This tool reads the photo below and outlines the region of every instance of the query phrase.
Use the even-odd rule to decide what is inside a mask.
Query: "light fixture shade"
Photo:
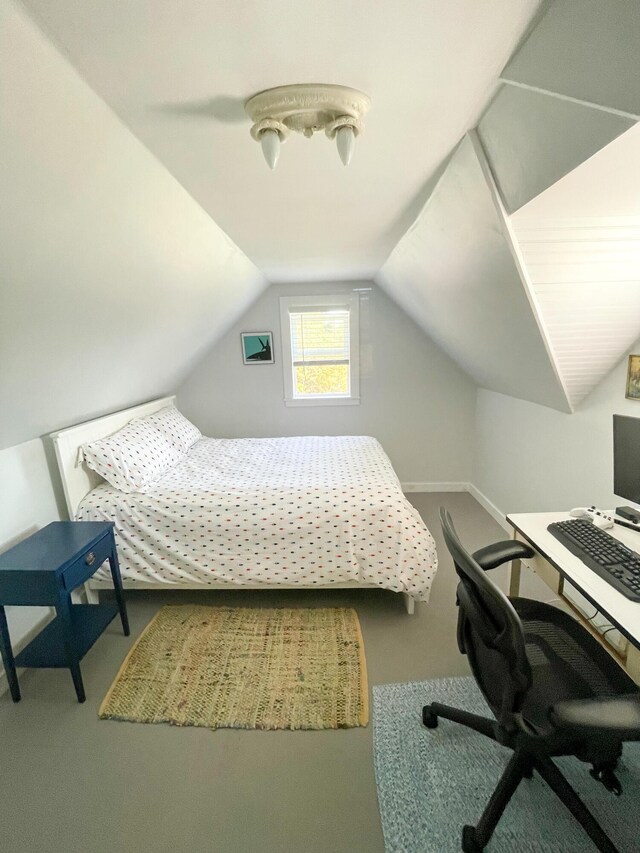
[[[264,157],[270,169],[274,170],[278,160],[280,152],[280,137],[277,131],[272,129],[265,129],[260,135],[260,141]]]
[[[338,128],[336,132],[336,142],[339,155],[342,162],[347,167],[351,160],[355,143],[355,136],[353,127],[346,125]]]
[[[348,165],[352,157],[356,138],[363,130],[362,118],[370,106],[370,99],[364,92],[336,84],[294,84],[265,90],[254,95],[245,102],[245,110],[253,122],[250,133],[254,140],[261,143],[264,157],[270,169],[274,169],[278,159],[280,146],[292,133],[301,134],[309,138],[321,130],[331,141],[335,137],[340,158],[344,165]]]

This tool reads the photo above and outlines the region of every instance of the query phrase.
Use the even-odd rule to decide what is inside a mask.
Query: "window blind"
[[[316,308],[290,310],[290,331],[294,397],[348,396],[350,391],[350,309],[339,308],[323,310]]]
[[[334,365],[349,364],[350,350],[349,309],[315,310],[298,310],[290,312],[290,322],[292,349],[293,366],[316,365]]]

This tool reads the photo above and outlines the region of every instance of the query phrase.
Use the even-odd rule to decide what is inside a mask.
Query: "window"
[[[280,298],[285,398],[286,405],[330,405],[359,403],[359,381],[358,360],[359,346],[358,323],[358,297],[352,294],[343,295],[308,297],[284,297]]]

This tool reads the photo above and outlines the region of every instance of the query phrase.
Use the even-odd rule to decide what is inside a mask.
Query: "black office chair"
[[[477,825],[463,827],[462,850],[468,853],[483,851],[508,803],[524,776],[530,779],[535,769],[587,832],[599,851],[617,853],[617,849],[552,760],[553,756],[572,755],[592,765],[591,775],[618,795],[622,789],[614,772],[625,741],[640,739],[640,690],[622,669],[583,627],[566,613],[550,605],[523,598],[508,599],[484,572],[511,560],[530,557],[535,553],[523,544],[512,541],[496,543],[469,554],[460,543],[448,511],[439,510],[445,539],[460,580],[457,591],[459,609],[458,640],[460,651],[468,657],[473,674],[496,719],[492,720],[435,702],[423,708],[423,724],[429,728],[437,727],[439,717],[457,722],[511,748],[514,752]]]

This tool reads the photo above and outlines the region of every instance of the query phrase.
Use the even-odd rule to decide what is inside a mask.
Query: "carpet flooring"
[[[420,718],[423,705],[436,701],[488,717],[492,716],[473,678],[448,678],[416,683],[380,685],[373,688],[374,757],[381,815],[387,853],[457,853],[460,849],[462,825],[476,824],[512,754],[511,750],[453,722],[440,720],[436,729],[426,730]],[[594,853],[595,847],[581,827],[538,775],[522,781],[508,806],[488,846],[487,853]],[[589,776],[589,766],[571,757],[555,759],[561,770],[622,853],[634,853],[639,849],[637,824],[631,813],[640,799],[640,744],[625,744],[617,774],[623,786],[623,795],[617,798]]]
[[[408,617],[401,596],[376,590],[181,592],[138,592],[127,595],[132,637],[125,637],[115,620],[81,662],[88,701],[77,704],[69,672],[62,670],[31,670],[21,675],[22,701],[14,706],[7,694],[0,696],[0,820],[3,852],[12,853],[174,853],[187,850],[191,853],[380,853],[384,850],[373,765],[372,726],[337,730],[305,731],[215,730],[103,722],[96,712],[126,655],[148,623],[165,604],[192,604],[237,607],[355,607],[365,642],[369,685],[420,680],[468,674],[467,663],[456,647],[455,572],[445,550],[438,524],[438,508],[443,503],[451,512],[462,539],[473,549],[507,536],[469,494],[409,494],[436,539],[441,561],[429,604]],[[523,577],[523,594],[551,597],[549,590],[532,576]],[[506,573],[500,569],[494,573],[506,584]]]

